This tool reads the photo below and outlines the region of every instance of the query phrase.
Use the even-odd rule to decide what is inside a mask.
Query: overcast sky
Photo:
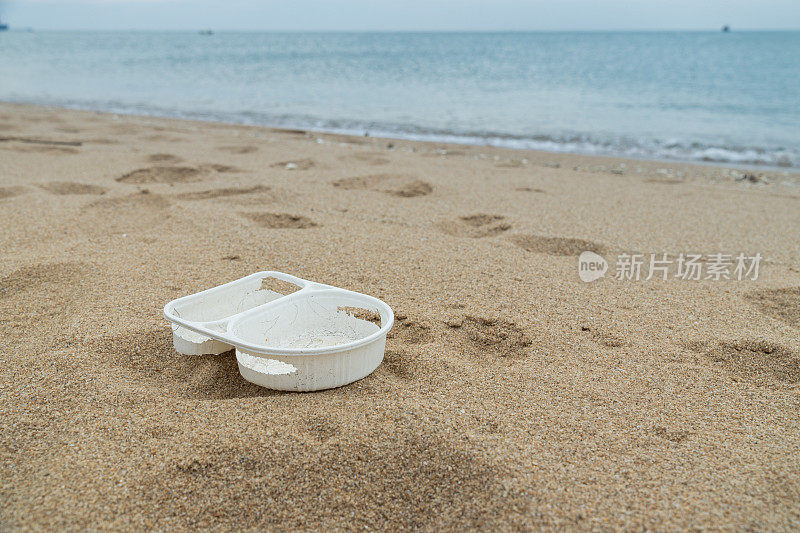
[[[219,30],[309,30],[366,31],[399,30],[562,30],[659,29],[717,29],[725,23],[736,29],[800,29],[800,0],[393,0],[61,0],[0,0],[0,13],[12,27],[44,29],[186,29],[211,28]]]

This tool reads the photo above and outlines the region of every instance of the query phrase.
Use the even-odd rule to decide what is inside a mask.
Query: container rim
[[[276,271],[261,271],[218,286],[172,300],[165,305],[163,311],[165,318],[170,322],[200,334],[231,345],[242,351],[255,355],[299,356],[333,354],[371,344],[388,333],[394,322],[394,313],[390,306],[381,300],[372,296],[328,285],[321,284]],[[326,294],[344,294],[367,300],[378,308],[379,314],[386,315],[387,319],[378,330],[360,339],[336,345],[317,348],[287,348],[269,347],[265,345],[252,344],[233,334],[233,328],[244,319],[297,298]],[[203,322],[189,321],[174,314],[175,307],[184,301],[201,295],[214,293],[233,285],[256,277],[274,277],[298,285],[302,289],[266,303],[218,320]],[[212,324],[225,325],[225,331],[214,330],[205,326]]]

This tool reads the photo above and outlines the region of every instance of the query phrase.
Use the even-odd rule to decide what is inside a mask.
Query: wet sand
[[[791,173],[400,141],[0,104],[0,377],[0,529],[180,529],[216,526],[226,529],[462,529],[469,526],[497,529],[797,529],[800,520],[800,177]],[[278,270],[381,297],[397,314],[383,364],[370,376],[347,387],[315,393],[281,393],[255,387],[239,377],[233,353],[193,357],[177,355],[161,310],[165,302],[260,270]],[[763,254],[757,281],[613,280],[619,254],[690,253]],[[612,262],[607,278],[586,284],[578,278],[577,255],[591,249]]]

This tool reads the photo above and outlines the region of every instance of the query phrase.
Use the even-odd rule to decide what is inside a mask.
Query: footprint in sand
[[[534,253],[540,253],[558,256],[578,256],[584,251],[592,251],[599,254],[603,253],[606,248],[602,245],[588,240],[558,237],[550,237],[534,235],[512,235],[509,240],[526,251]]]
[[[88,218],[81,220],[81,224],[88,233],[103,235],[125,233],[133,233],[137,231],[155,231],[171,222],[170,202],[161,195],[151,193],[146,190],[120,197],[110,197],[106,196],[89,204],[85,209]],[[98,225],[96,220],[104,220],[104,224]]]
[[[234,166],[219,164],[205,164],[198,167],[203,171],[211,171],[219,173],[225,173],[240,172],[240,170]]]
[[[170,203],[167,199],[160,195],[151,193],[148,189],[142,189],[138,192],[119,197],[108,197],[96,200],[87,206],[87,208],[102,209],[119,210],[124,211],[129,208],[133,212],[144,207],[150,207],[160,209],[165,209],[170,207]]]
[[[54,140],[32,137],[11,136],[9,137],[4,137],[0,137],[0,142],[16,142],[24,144],[59,146],[78,147],[82,146],[82,141],[58,140]]]
[[[31,290],[43,290],[58,286],[65,287],[74,286],[77,280],[82,277],[86,268],[85,264],[78,262],[59,262],[61,263],[39,264],[21,268],[0,278],[0,298],[8,297]]]
[[[381,192],[394,196],[408,198],[430,195],[434,188],[428,183],[420,180],[413,180],[408,182],[402,183],[395,187],[385,189]]]
[[[498,235],[512,228],[511,224],[505,222],[505,217],[500,215],[478,214],[463,216],[457,220],[439,223],[437,227],[446,234],[458,237],[481,238]]]
[[[203,200],[223,197],[238,196],[270,191],[272,189],[267,186],[258,185],[250,187],[236,187],[212,189],[208,190],[182,193],[175,196],[181,200]]]
[[[197,182],[202,180],[203,175],[212,172],[223,173],[239,171],[234,167],[217,164],[206,164],[198,167],[180,166],[157,166],[139,169],[128,173],[116,179],[117,182],[132,184],[145,184],[164,183],[168,184]]]
[[[64,146],[41,144],[22,144],[20,145],[12,145],[6,146],[6,149],[13,151],[24,153],[62,154],[76,154],[81,153],[77,149],[70,146]]]
[[[413,177],[400,174],[376,174],[371,175],[340,179],[332,182],[332,186],[347,190],[372,190],[382,192],[393,196],[409,198],[428,195],[433,191],[433,187],[429,183],[416,179]]]
[[[24,187],[14,186],[9,187],[0,187],[0,200],[15,197],[23,194],[27,191]]]
[[[430,325],[423,321],[415,320],[410,318],[402,313],[395,314],[396,324],[388,334],[386,338],[399,340],[404,344],[424,344],[429,342],[433,339],[430,330]]]
[[[374,175],[363,176],[357,177],[345,178],[333,181],[332,186],[347,190],[360,190],[373,189],[383,182],[393,177],[401,177],[388,174],[376,174]]]
[[[361,152],[340,157],[339,159],[343,161],[354,160],[366,163],[373,166],[379,166],[389,164],[390,160],[384,156],[383,152]]]
[[[72,182],[61,182],[57,181],[44,184],[37,185],[51,194],[62,195],[101,195],[106,193],[106,189],[102,187],[95,185]]]
[[[692,434],[691,432],[679,429],[670,429],[663,426],[657,426],[653,429],[653,433],[657,436],[673,443],[681,443],[688,439]]]
[[[473,355],[479,356],[512,357],[520,357],[525,355],[526,351],[533,343],[523,329],[513,322],[506,319],[489,317],[480,317],[467,315],[462,318],[449,319],[446,323],[453,333],[469,348]]]
[[[307,159],[294,160],[278,162],[271,164],[270,167],[275,168],[281,168],[287,170],[307,170],[315,166],[315,162],[311,159],[305,158]]]
[[[179,157],[175,155],[166,153],[157,153],[151,155],[147,157],[147,161],[153,163],[162,163],[177,164],[182,162],[183,160]]]
[[[200,181],[202,172],[199,168],[184,166],[159,166],[139,169],[126,174],[116,179],[117,182],[132,184],[173,183],[184,183]]]
[[[286,213],[241,213],[241,215],[248,218],[260,226],[275,229],[304,229],[318,226],[319,225],[307,217],[298,215],[294,215]]]
[[[800,357],[796,353],[784,346],[764,340],[754,340],[746,339],[732,342],[720,341],[715,343],[705,342],[695,343],[688,346],[692,350],[703,355],[712,366],[721,368],[735,378],[742,379],[763,385],[782,383],[794,384],[800,382]]]
[[[792,288],[767,289],[754,292],[748,295],[747,299],[756,305],[764,314],[781,320],[792,326],[800,328],[800,287],[794,287]]]
[[[217,150],[228,153],[238,155],[242,155],[247,154],[254,153],[258,151],[258,147],[250,145],[236,146],[238,145],[230,145],[226,146],[220,146],[216,148]]]
[[[152,135],[143,136],[142,139],[147,141],[160,142],[166,142],[175,143],[183,141],[184,139],[180,137],[174,135],[160,134],[150,134]]]

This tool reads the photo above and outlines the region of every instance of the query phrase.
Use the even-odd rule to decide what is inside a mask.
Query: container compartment
[[[276,300],[303,288],[306,284],[297,278],[279,273],[264,272],[255,274],[227,284],[176,300],[164,310],[167,318],[174,317],[190,323],[197,329],[222,333],[226,331],[226,323],[231,317]],[[232,349],[232,345],[222,342],[200,332],[175,324],[173,328],[173,345],[178,352],[189,355],[218,354]]]
[[[263,348],[267,351],[322,351],[358,341],[378,332],[388,318],[387,312],[382,317],[380,308],[367,296],[335,289],[298,295],[250,314],[232,325],[231,334],[251,345]]]
[[[259,273],[215,288],[182,298],[177,300],[171,311],[177,317],[187,321],[203,323],[220,321],[270,302],[289,294],[294,290],[300,290],[304,285],[281,279],[270,273]],[[288,288],[282,291],[278,284],[282,284]]]

